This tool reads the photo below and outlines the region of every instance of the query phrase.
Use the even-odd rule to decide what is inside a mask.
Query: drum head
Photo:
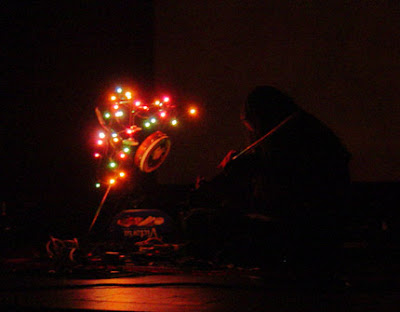
[[[148,173],[153,171],[160,167],[169,153],[171,143],[169,137],[165,134],[160,131],[157,131],[146,138],[140,145],[135,155],[134,160],[135,165],[142,171]]]

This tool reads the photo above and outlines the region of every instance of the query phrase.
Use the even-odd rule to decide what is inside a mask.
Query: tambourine
[[[168,154],[170,150],[171,143],[169,137],[161,131],[156,131],[147,137],[139,146],[136,152],[134,159],[134,163],[140,170],[144,172],[149,173],[155,170],[161,166]]]

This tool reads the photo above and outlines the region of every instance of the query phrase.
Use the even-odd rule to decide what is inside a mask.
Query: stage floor
[[[107,274],[79,273],[58,275],[47,272],[42,261],[31,262],[27,259],[12,259],[8,263],[8,269],[12,260],[15,268],[1,274],[0,306],[9,311],[159,311],[167,312],[184,311],[356,311],[398,311],[400,300],[399,266],[387,267],[369,266],[356,270],[349,268],[347,279],[351,285],[340,284],[317,288],[306,283],[296,282],[273,271],[262,271],[255,268],[246,268],[230,267],[215,269],[183,269],[157,266],[139,267],[129,270],[125,268],[124,272],[107,270]]]

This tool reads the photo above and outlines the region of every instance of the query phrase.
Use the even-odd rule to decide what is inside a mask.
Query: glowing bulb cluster
[[[118,86],[111,95],[110,93],[106,101],[106,107],[99,109],[100,114],[97,115],[102,129],[98,131],[95,140],[97,148],[93,153],[95,159],[99,166],[100,177],[95,186],[99,188],[103,185],[113,185],[123,180],[128,180],[127,177],[134,178],[134,175],[129,173],[133,170],[135,153],[143,138],[158,130],[167,131],[166,129],[172,129],[178,125],[178,113],[175,105],[169,96],[162,96],[156,99],[152,102],[147,102],[137,97],[136,92]],[[191,105],[185,112],[192,117],[197,114],[197,109]]]

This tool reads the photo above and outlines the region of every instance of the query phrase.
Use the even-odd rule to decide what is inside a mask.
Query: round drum
[[[156,131],[147,137],[140,145],[137,150],[134,158],[134,162],[137,167],[142,171],[148,173],[153,171],[157,169],[163,163],[169,152],[171,144],[169,137],[161,131]]]

